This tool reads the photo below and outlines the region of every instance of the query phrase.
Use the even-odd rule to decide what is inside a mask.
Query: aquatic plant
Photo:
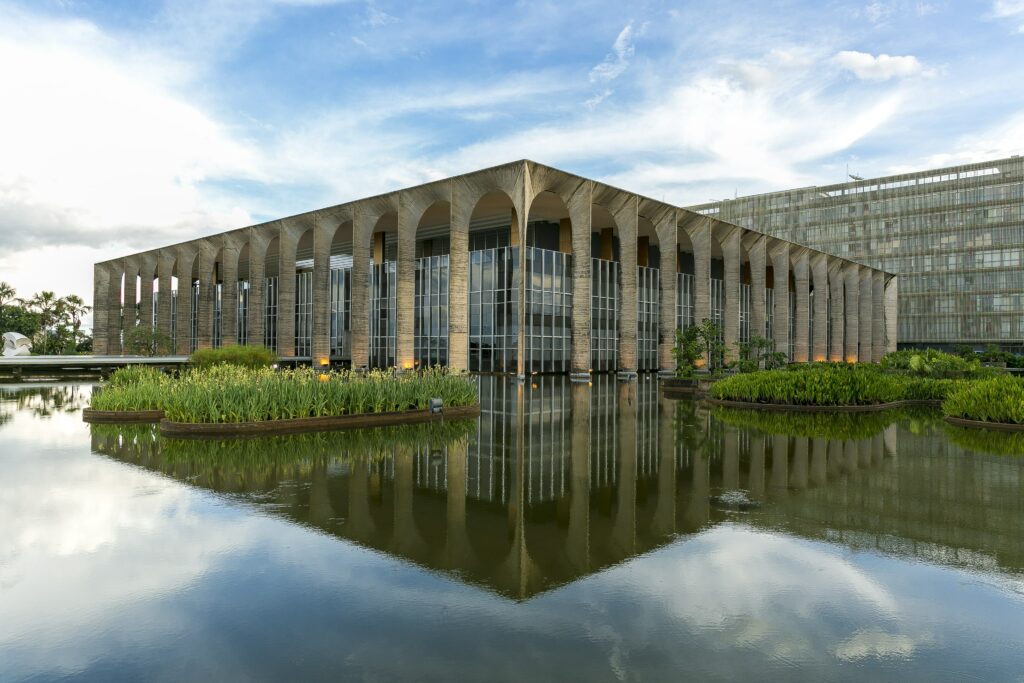
[[[954,426],[947,423],[944,427],[944,431],[952,442],[963,448],[973,451],[997,455],[1024,456],[1024,432],[1012,432]]]
[[[119,370],[96,395],[91,406],[95,409],[125,411],[163,409],[170,420],[193,423],[230,423],[297,418],[389,412],[427,408],[431,398],[439,398],[450,408],[477,404],[477,390],[472,378],[436,367],[399,375],[392,371],[378,370],[363,374],[347,371],[320,372],[307,367],[289,370],[253,369],[228,363],[190,370],[175,379],[157,372]]]
[[[871,405],[904,400],[943,400],[948,394],[964,384],[975,380],[957,379],[938,379],[888,372],[876,365],[819,362],[809,364],[791,365],[786,370],[764,371],[737,375],[717,382],[711,389],[712,396],[719,399],[772,404],[829,406]]]
[[[880,366],[884,370],[923,377],[942,378],[976,378],[990,374],[990,370],[982,369],[980,361],[975,358],[966,358],[959,355],[946,353],[933,349],[907,349],[886,354],[881,361]]]
[[[834,440],[859,440],[871,437],[881,432],[890,425],[904,418],[906,414],[903,409],[897,408],[873,413],[809,413],[781,412],[715,407],[711,413],[715,420],[739,428],[755,429],[764,433]]]
[[[193,367],[206,368],[222,364],[235,365],[250,368],[270,367],[279,359],[274,351],[258,345],[231,345],[226,347],[201,349],[193,352],[189,358],[189,362]]]
[[[951,392],[942,404],[943,413],[948,416],[980,421],[1019,424],[1024,424],[1024,381],[1009,375],[1001,375],[993,378],[964,383]]]

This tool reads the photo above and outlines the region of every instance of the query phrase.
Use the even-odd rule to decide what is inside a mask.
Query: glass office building
[[[1024,158],[1012,158],[818,187],[809,187],[696,205],[691,210],[899,275],[898,342],[900,347],[932,346],[949,349],[962,343],[979,349],[991,343],[1012,351],[1024,350]]]

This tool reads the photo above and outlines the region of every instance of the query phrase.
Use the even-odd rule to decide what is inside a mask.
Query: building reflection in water
[[[340,433],[227,442],[164,441],[150,428],[93,427],[93,450],[250,503],[333,535],[523,600],[722,522],[733,521],[945,563],[1020,571],[1024,564],[1024,503],[1019,495],[1023,466],[1016,460],[967,452],[950,442],[927,415],[915,420],[902,413],[865,416],[786,416],[708,410],[693,402],[662,399],[654,378],[628,382],[597,376],[592,386],[571,383],[563,376],[535,376],[525,385],[495,375],[479,377],[483,413],[477,421],[381,431],[362,436]]]

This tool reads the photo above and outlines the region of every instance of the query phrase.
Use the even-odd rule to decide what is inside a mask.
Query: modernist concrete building
[[[819,187],[809,187],[693,206],[695,211],[876,267],[900,276],[898,341],[902,347],[971,345],[979,349],[991,342],[1011,351],[1024,352],[1024,158],[1013,158]]]
[[[121,354],[124,330],[146,324],[170,336],[178,353],[236,343],[259,343],[275,349],[284,358],[377,367],[439,364],[481,372],[569,372],[581,379],[593,372],[671,370],[674,331],[708,318],[721,322],[728,355],[735,355],[736,343],[760,332],[795,359],[876,360],[896,345],[896,279],[886,272],[529,161],[520,161],[452,178],[96,264],[94,344],[96,354]]]

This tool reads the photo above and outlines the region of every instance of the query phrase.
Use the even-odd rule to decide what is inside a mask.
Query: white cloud
[[[1024,0],[994,0],[992,10],[993,15],[998,18],[1010,20],[1016,24],[1018,33],[1024,33]]]
[[[913,56],[892,56],[885,54],[874,56],[870,54],[856,51],[840,51],[833,59],[836,64],[842,68],[851,71],[861,80],[884,81],[894,78],[904,78],[922,73],[923,67],[917,58]]]
[[[113,45],[89,23],[36,21],[22,16],[15,22],[0,22],[0,63],[20,66],[0,71],[0,89],[11,106],[0,107],[0,217],[5,223],[0,245],[10,246],[25,229],[37,247],[58,244],[97,245],[117,235],[152,240],[153,232],[185,237],[247,221],[247,213],[232,204],[220,204],[200,190],[201,182],[220,177],[253,178],[261,164],[257,150],[174,92],[171,82],[182,74],[181,64],[161,63],[152,54],[134,54],[124,45]]]
[[[873,23],[881,23],[892,14],[893,9],[885,3],[876,1],[871,3],[864,8],[865,16]]]
[[[619,77],[628,67],[630,61],[636,52],[633,43],[634,33],[632,21],[621,30],[613,44],[612,50],[601,63],[592,68],[589,75],[591,83],[598,83],[611,81]]]

